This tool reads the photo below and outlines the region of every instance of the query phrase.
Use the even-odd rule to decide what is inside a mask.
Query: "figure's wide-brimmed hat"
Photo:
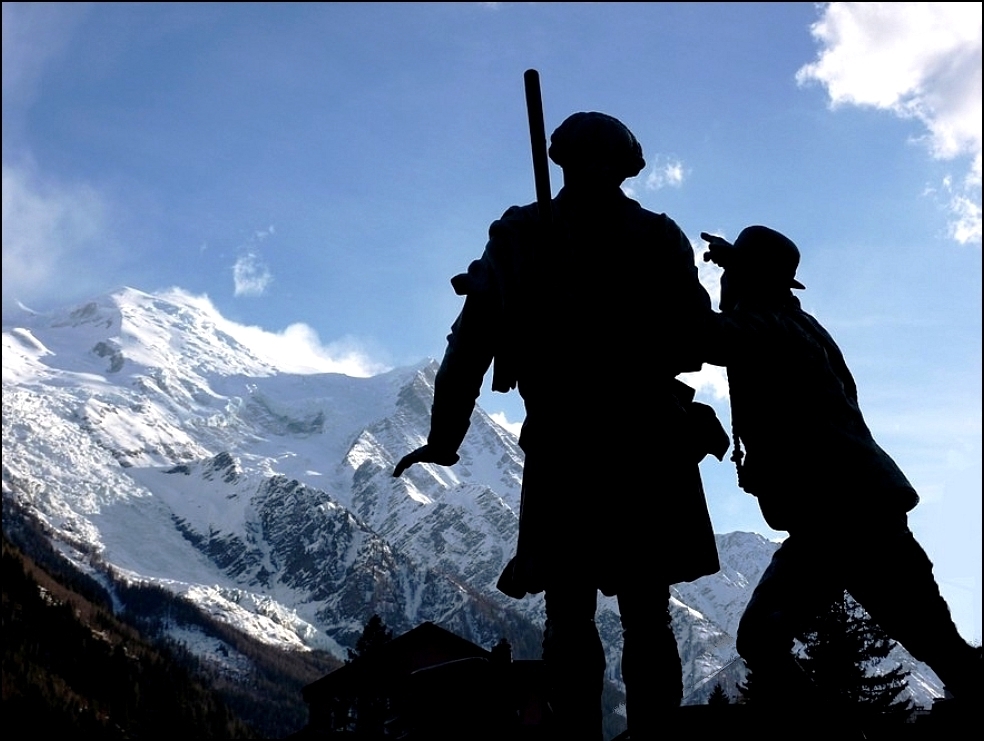
[[[794,278],[800,262],[800,252],[794,242],[784,235],[768,227],[757,225],[744,228],[733,244],[717,236],[701,233],[701,238],[710,243],[705,258],[727,269],[732,266],[791,288],[805,289],[804,285]]]

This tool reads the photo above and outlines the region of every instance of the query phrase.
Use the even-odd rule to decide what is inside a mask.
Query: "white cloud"
[[[308,325],[301,323],[291,324],[280,332],[272,332],[259,327],[235,323],[222,316],[206,295],[197,296],[178,288],[172,288],[161,294],[171,300],[192,306],[207,313],[218,329],[228,334],[247,347],[258,357],[284,372],[302,374],[325,373],[338,373],[358,377],[368,377],[388,370],[387,366],[370,358],[354,338],[345,338],[326,344],[322,343],[316,331]]]
[[[496,412],[489,415],[492,420],[505,429],[518,437],[522,428],[522,422],[510,422],[507,418],[504,412]]]
[[[258,252],[257,246],[276,234],[275,227],[271,225],[265,229],[258,229],[254,231],[252,237],[248,239],[239,256],[233,266],[234,290],[234,296],[262,296],[273,280],[273,276],[266,262],[262,260]]]
[[[832,106],[846,105],[869,106],[889,111],[901,117],[919,119],[927,128],[926,140],[933,157],[945,160],[969,156],[972,164],[958,191],[952,193],[950,208],[956,216],[950,227],[953,238],[963,243],[981,241],[981,202],[982,94],[981,89],[982,3],[829,3],[821,6],[822,14],[810,30],[822,47],[817,61],[801,68],[795,77],[800,85],[816,80],[826,87]]]
[[[248,251],[238,257],[233,267],[234,289],[234,296],[259,296],[263,294],[273,279],[272,274],[267,266],[254,251]]]
[[[46,68],[64,54],[90,7],[83,3],[2,3],[2,87],[3,153],[2,176],[2,287],[4,308],[22,303],[45,302],[51,298],[75,294],[94,281],[95,274],[107,271],[107,262],[116,257],[109,233],[110,205],[105,193],[87,183],[62,180],[40,172],[23,140],[27,111],[37,98]],[[92,259],[98,249],[102,262]]]
[[[2,167],[2,287],[4,300],[19,300],[28,302],[58,289],[58,285],[79,274],[70,265],[85,261],[85,255],[105,239],[106,216],[107,208],[103,198],[93,187],[83,184],[68,184],[40,177],[31,164],[16,166],[4,163]]]
[[[953,194],[950,203],[950,211],[955,216],[950,225],[951,236],[957,241],[963,244],[972,243],[980,243],[982,239],[982,209],[979,197],[976,202],[969,196],[961,194]]]
[[[657,190],[666,187],[681,187],[686,175],[683,164],[678,160],[657,156],[655,162],[646,178],[646,188],[650,190]]]
[[[727,377],[725,368],[719,366],[704,364],[701,370],[696,372],[680,374],[678,379],[696,390],[698,399],[703,397],[712,400],[724,400],[730,398]]]

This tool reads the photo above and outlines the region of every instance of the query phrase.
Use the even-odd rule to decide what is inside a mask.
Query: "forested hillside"
[[[336,659],[312,652],[290,653],[256,643],[232,629],[203,617],[200,612],[161,589],[114,584],[115,602],[106,588],[78,571],[52,550],[32,525],[22,520],[12,533],[18,543],[10,542],[5,526],[2,556],[2,622],[4,641],[2,688],[6,734],[96,737],[110,739],[162,738],[282,738],[304,726],[308,716],[299,688],[338,666]],[[229,653],[248,659],[237,674],[205,664],[178,643],[157,638],[165,621],[184,623],[190,635],[203,635],[227,645]],[[3,518],[15,515],[7,508]]]

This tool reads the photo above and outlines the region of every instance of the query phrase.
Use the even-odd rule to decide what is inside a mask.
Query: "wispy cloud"
[[[84,4],[34,3],[2,3],[2,112],[3,128],[2,199],[2,287],[4,307],[21,302],[29,304],[76,292],[93,271],[105,270],[107,266],[95,264],[90,256],[97,250],[108,246],[109,204],[104,193],[87,183],[56,178],[42,172],[23,141],[26,113],[37,97],[46,68],[63,54],[79,24],[90,9]]]
[[[179,288],[172,288],[161,294],[171,300],[189,305],[206,312],[217,328],[231,336],[248,348],[259,358],[287,373],[311,374],[316,373],[338,373],[359,377],[367,377],[389,370],[386,365],[373,359],[358,340],[348,337],[326,344],[322,343],[316,331],[308,325],[301,323],[292,324],[278,333],[256,326],[244,325],[233,322],[223,317],[206,295],[194,295]]]
[[[243,247],[233,266],[234,296],[262,296],[274,279],[268,264],[260,257],[258,246],[276,233],[275,227],[271,224],[268,228],[255,230],[247,242]]]
[[[657,190],[667,187],[681,187],[686,175],[682,161],[661,156],[656,157],[655,163],[646,177],[646,188],[650,190]]]
[[[821,6],[821,17],[810,29],[822,46],[817,60],[796,72],[797,83],[819,82],[826,87],[832,106],[846,105],[869,106],[889,111],[900,117],[920,120],[928,130],[925,139],[934,158],[946,160],[969,156],[971,166],[958,183],[946,182],[952,214],[951,234],[959,243],[981,242],[982,93],[981,89],[982,3],[829,3]]]
[[[954,187],[950,178],[944,179],[943,186],[944,191],[950,196],[949,207],[953,217],[950,227],[952,236],[959,242],[965,244],[973,242],[982,243],[982,213],[980,183],[980,155],[978,155],[977,166],[977,197],[975,201],[967,192],[973,192],[973,183],[968,183],[966,187]]]
[[[85,184],[71,184],[41,177],[30,163],[17,166],[4,162],[2,168],[2,257],[3,269],[2,286],[4,301],[20,300],[28,303],[58,290],[59,284],[71,277],[76,280],[80,274],[70,266],[85,262],[92,246],[101,246],[105,239],[107,207],[103,198],[94,188]]]
[[[234,291],[234,296],[262,296],[274,278],[268,267],[254,250],[249,250],[238,257],[233,267]]]

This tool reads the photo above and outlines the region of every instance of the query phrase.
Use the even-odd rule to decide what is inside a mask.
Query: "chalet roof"
[[[470,658],[490,659],[491,653],[476,644],[430,622],[425,622],[321,678],[303,688],[302,693],[305,701],[309,703],[329,697],[353,695],[384,688],[409,676],[412,672],[447,662]]]

